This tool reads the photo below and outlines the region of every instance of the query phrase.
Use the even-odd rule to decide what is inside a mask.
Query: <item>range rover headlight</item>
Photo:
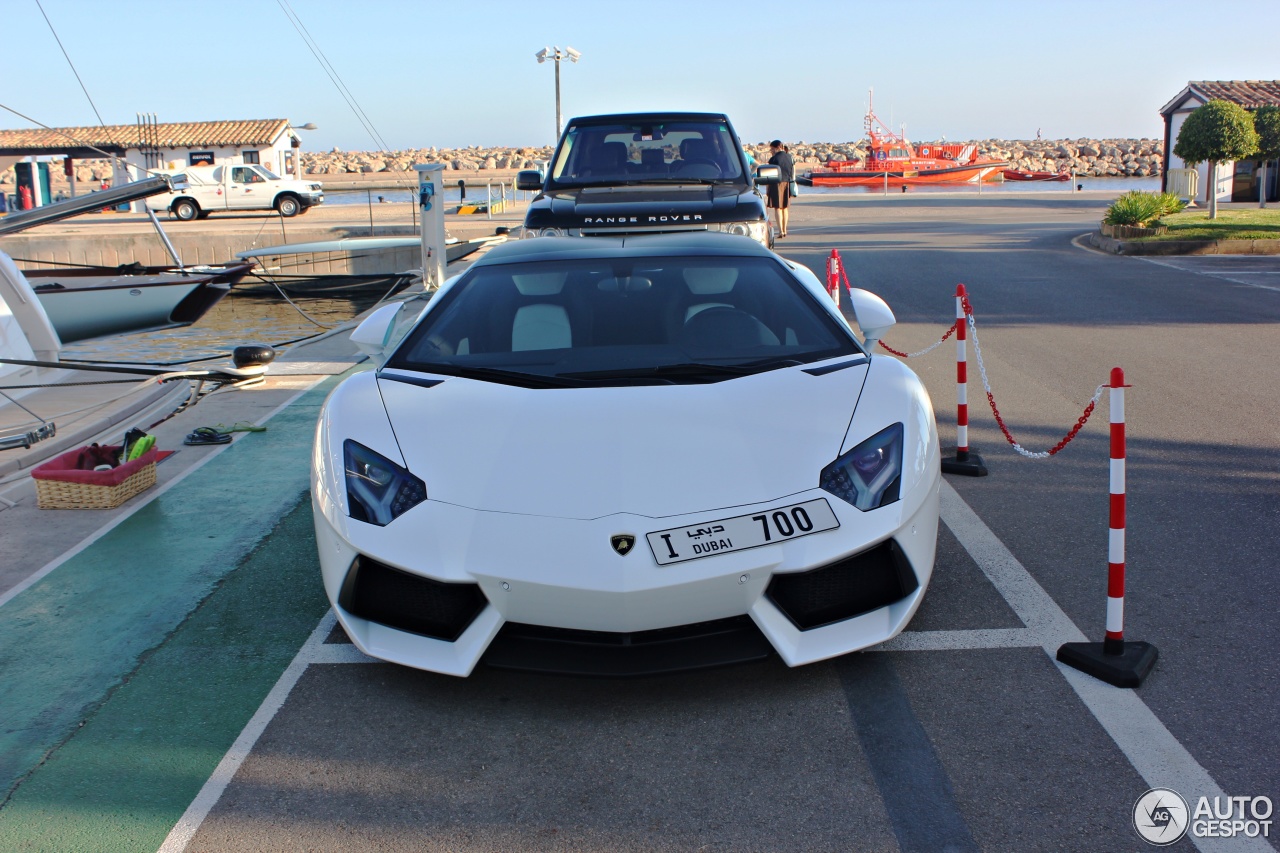
[[[867,511],[898,501],[901,478],[904,432],[902,423],[896,423],[867,439],[823,469],[820,476],[819,487],[862,511]]]
[[[349,515],[354,519],[384,527],[401,514],[428,499],[424,482],[406,469],[355,441],[349,439],[344,442],[344,465]]]
[[[549,237],[561,237],[565,236],[565,231],[562,229],[554,227],[545,227],[538,230],[538,236]]]
[[[727,233],[747,237],[763,244],[767,244],[768,223],[764,221],[756,221],[754,222],[729,222],[719,224],[719,230],[723,233]]]

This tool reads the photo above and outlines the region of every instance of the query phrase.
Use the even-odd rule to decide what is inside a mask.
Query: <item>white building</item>
[[[154,169],[181,169],[194,165],[259,163],[277,174],[301,177],[299,129],[285,119],[159,123],[141,116],[136,125],[0,130],[0,172],[25,159],[40,161],[57,160],[68,176],[73,175],[74,160],[113,158],[112,186],[135,180]],[[38,184],[35,188],[36,204],[48,202]]]
[[[1280,105],[1280,80],[1268,81],[1192,81],[1160,110],[1165,126],[1165,156],[1161,190],[1169,191],[1168,169],[1186,169],[1188,165],[1172,152],[1185,119],[1190,113],[1210,100],[1226,100],[1252,111],[1263,105]],[[1219,201],[1259,201],[1258,177],[1260,161],[1255,160],[1218,163],[1216,195]],[[1272,160],[1267,170],[1268,200],[1278,200],[1276,162]],[[1199,174],[1199,186],[1205,203],[1209,197],[1208,164],[1200,163],[1196,168]]]

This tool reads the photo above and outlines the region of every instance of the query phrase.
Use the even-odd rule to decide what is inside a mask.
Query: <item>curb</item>
[[[1242,240],[1161,240],[1141,241],[1117,239],[1105,236],[1099,230],[1090,234],[1089,241],[1094,247],[1112,254],[1123,255],[1280,255],[1280,239]]]

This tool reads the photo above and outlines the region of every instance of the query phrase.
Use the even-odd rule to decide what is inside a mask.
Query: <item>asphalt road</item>
[[[872,652],[792,671],[775,662],[705,674],[623,683],[554,679],[484,670],[465,682],[379,664],[311,666],[192,841],[191,850],[267,849],[572,850],[1117,850],[1143,847],[1131,824],[1133,802],[1160,781],[1135,770],[1152,742],[1117,743],[1042,647]],[[1280,795],[1277,669],[1277,509],[1276,365],[1270,356],[1280,349],[1280,293],[1238,279],[1275,277],[1276,260],[1211,258],[1156,262],[1093,253],[1072,243],[1100,218],[1098,201],[896,199],[890,203],[818,199],[801,202],[781,251],[820,272],[832,247],[841,251],[853,283],[884,296],[901,321],[888,343],[911,352],[936,341],[950,321],[956,283],[966,283],[994,396],[1017,440],[1034,451],[1048,448],[1067,432],[1114,365],[1124,367],[1128,383],[1129,489],[1127,636],[1156,644],[1161,662],[1137,695],[1227,795]],[[948,477],[961,496],[1087,638],[1100,640],[1104,627],[1108,489],[1106,403],[1076,440],[1050,461],[1019,458],[997,432],[971,361],[972,441],[991,470],[987,478]],[[949,517],[933,587],[912,631],[1017,629],[1021,619],[952,531]],[[946,436],[954,436],[953,347],[918,358]]]
[[[1022,459],[1004,442],[986,405],[972,345],[970,351],[970,439],[991,472],[986,478],[946,477],[938,562],[928,596],[907,634],[887,647],[791,671],[776,660],[704,673],[626,681],[554,678],[484,669],[465,681],[367,661],[322,622],[161,849],[194,851],[323,850],[1093,851],[1146,849],[1132,826],[1134,802],[1150,787],[1176,788],[1194,809],[1199,796],[1280,796],[1277,582],[1280,434],[1275,422],[1280,336],[1280,258],[1161,258],[1158,262],[1100,254],[1072,242],[1097,224],[1104,204],[1096,199],[801,198],[779,251],[821,273],[832,248],[840,250],[853,284],[883,295],[900,319],[885,341],[900,350],[919,351],[940,338],[953,317],[956,283],[967,285],[993,396],[1015,438],[1030,450],[1045,450],[1065,435],[1114,366],[1124,367],[1127,381],[1128,505],[1126,637],[1156,644],[1161,659],[1142,688],[1114,689],[1055,664],[1051,652],[1063,638],[1102,639],[1106,595],[1108,458],[1106,398],[1076,439],[1051,460]],[[226,597],[279,602],[279,594],[236,592],[253,577],[315,607],[314,590],[294,590],[312,540],[304,501],[184,626],[214,654],[245,613],[214,617]],[[949,344],[912,361],[933,396],[944,444],[954,444],[954,348]],[[10,807],[57,817],[76,800],[50,784],[43,800],[19,787]],[[1198,839],[1200,850],[1269,849],[1247,839]]]

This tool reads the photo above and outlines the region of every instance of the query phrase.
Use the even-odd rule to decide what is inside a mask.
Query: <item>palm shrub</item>
[[[1180,211],[1184,206],[1180,199],[1173,193],[1154,193],[1136,190],[1124,193],[1109,206],[1102,220],[1105,224],[1143,227],[1162,216]]]

